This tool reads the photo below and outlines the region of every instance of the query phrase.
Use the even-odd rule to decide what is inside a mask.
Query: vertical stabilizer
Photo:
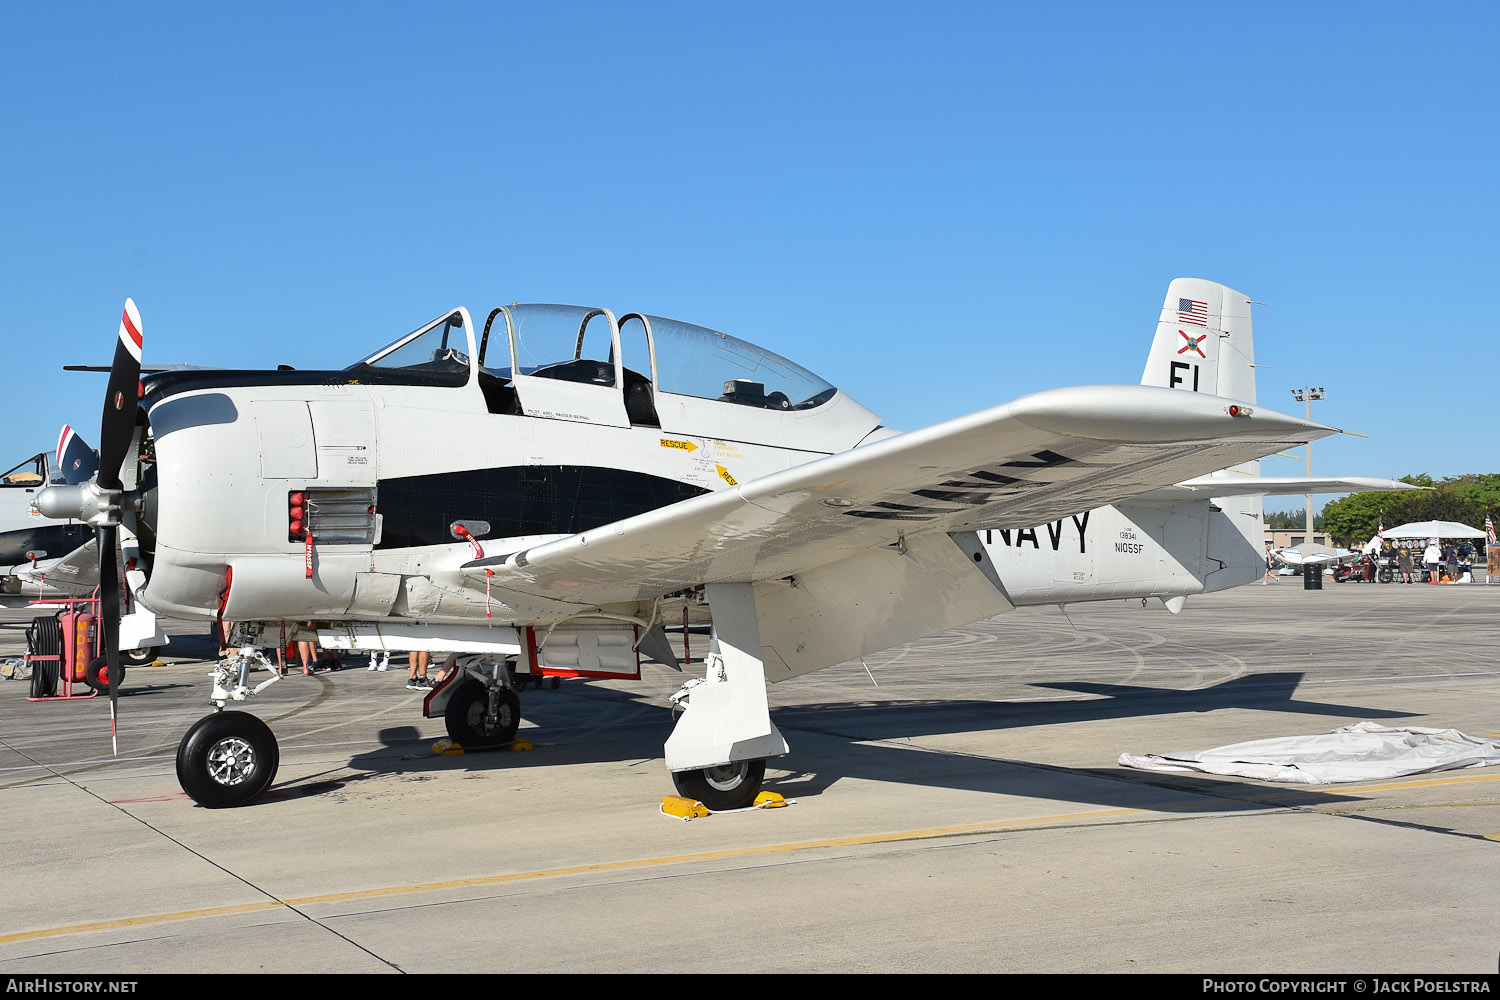
[[[1250,301],[1247,296],[1224,285],[1202,279],[1178,277],[1169,285],[1141,384],[1206,393],[1248,403],[1256,402],[1254,354]],[[1209,508],[1208,527],[1202,568],[1205,590],[1214,591],[1253,582],[1263,571],[1263,507],[1260,495],[1215,498]],[[1260,461],[1249,461],[1214,475],[1231,482],[1260,474]]]
[[[1161,312],[1155,338],[1140,384],[1201,392],[1252,403],[1256,401],[1253,339],[1249,300],[1245,295],[1219,283],[1193,278],[1178,278],[1171,282]]]

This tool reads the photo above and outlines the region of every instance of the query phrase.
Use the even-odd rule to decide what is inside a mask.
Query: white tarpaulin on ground
[[[1122,766],[1155,771],[1197,771],[1280,782],[1312,784],[1374,780],[1448,769],[1500,765],[1500,740],[1474,738],[1456,730],[1409,727],[1387,727],[1367,721],[1340,728],[1328,734],[1255,740],[1202,751],[1143,755],[1121,754],[1118,763]]]

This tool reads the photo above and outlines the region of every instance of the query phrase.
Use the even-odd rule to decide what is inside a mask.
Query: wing
[[[590,605],[649,599],[712,582],[751,582],[784,579],[873,551],[904,552],[926,538],[983,527],[1028,527],[1124,499],[1337,432],[1326,427],[1216,397],[1146,386],[1092,386],[1044,391],[989,410],[875,443],[519,552],[468,562],[462,570],[478,581],[490,570],[494,586]]]
[[[14,574],[30,582],[36,582],[41,574],[45,574],[49,583],[81,586],[98,584],[98,562],[96,541],[91,537],[87,542],[62,557],[38,560],[34,571],[29,563],[14,568]]]
[[[1429,489],[1393,480],[1373,477],[1266,477],[1236,474],[1231,472],[1199,477],[1142,495],[1134,499],[1180,501],[1193,491],[1209,497],[1252,496],[1285,496],[1315,494],[1339,494],[1376,491],[1408,491]]]

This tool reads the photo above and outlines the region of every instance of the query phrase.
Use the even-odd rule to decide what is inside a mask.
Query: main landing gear
[[[675,707],[683,712],[666,744],[665,761],[679,792],[712,810],[723,811],[751,806],[762,789],[766,759],[788,753],[786,742],[770,719],[753,590],[750,584],[708,584],[704,590],[713,614],[714,628],[704,678],[691,680],[671,698]]]
[[[123,664],[130,666],[143,666],[148,665],[155,661],[159,652],[160,646],[145,646],[120,651],[121,660]]]
[[[765,759],[760,759],[672,773],[674,784],[680,794],[701,803],[712,811],[725,811],[743,808],[753,804],[762,787],[765,773]]]
[[[424,703],[424,715],[430,718],[441,716],[450,739],[467,751],[491,750],[507,747],[515,740],[521,720],[520,700],[513,666],[515,658],[484,654],[470,654],[457,658],[455,673],[436,688]]]
[[[445,725],[450,738],[468,750],[505,746],[514,741],[520,724],[520,702],[516,691],[508,687],[488,687],[476,679],[463,679],[451,696],[444,711]]]

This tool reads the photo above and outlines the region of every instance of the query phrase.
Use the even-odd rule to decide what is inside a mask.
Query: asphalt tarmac
[[[767,785],[794,805],[680,821],[658,810],[672,786],[660,756],[671,725],[667,699],[685,676],[649,665],[641,682],[564,681],[559,689],[522,693],[528,751],[439,756],[442,721],[420,718],[421,693],[404,689],[405,665],[285,678],[244,707],[268,721],[281,740],[281,769],[268,795],[243,809],[205,810],[181,793],[173,769],[178,739],[208,708],[210,645],[198,625],[167,649],[163,664],[129,671],[120,700],[120,757],[111,757],[107,700],[28,702],[26,682],[0,681],[0,802],[5,848],[0,896],[0,973],[305,972],[910,972],[1495,973],[1500,948],[1500,772],[1482,768],[1315,789],[1118,767],[1117,755],[1206,748],[1249,739],[1320,733],[1364,719],[1500,736],[1500,586],[1341,585],[1310,593],[1289,581],[1190,599],[1180,617],[1133,601],[1018,611],[771,688],[772,712],[792,751],[769,768]],[[21,650],[20,630],[3,629],[0,655]]]

